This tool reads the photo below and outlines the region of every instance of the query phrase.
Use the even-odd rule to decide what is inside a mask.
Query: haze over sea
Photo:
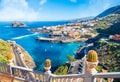
[[[24,22],[26,23],[28,27],[24,28],[13,28],[10,26],[12,22],[0,22],[0,38],[6,40],[11,40],[16,41],[16,43],[20,44],[32,57],[34,60],[37,66],[36,69],[41,70],[43,70],[44,63],[45,59],[49,58],[50,60],[51,58],[53,70],[60,65],[63,64],[68,61],[67,57],[65,56],[70,55],[75,55],[74,53],[79,47],[80,46],[85,44],[81,42],[73,43],[65,43],[63,44],[59,43],[43,42],[37,41],[36,38],[42,36],[46,36],[46,37],[49,35],[45,34],[39,34],[31,32],[29,29],[34,28],[36,28],[44,26],[53,26],[63,24],[69,23],[64,21],[60,21],[58,22]]]

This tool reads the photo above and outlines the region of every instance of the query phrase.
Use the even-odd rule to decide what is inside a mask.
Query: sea
[[[28,25],[27,26],[26,28],[15,28],[11,27],[11,23],[13,22],[0,22],[0,39],[6,40],[10,40],[14,41],[18,44],[22,46],[30,55],[34,60],[36,65],[36,68],[35,69],[39,70],[43,70],[44,68],[44,64],[46,59],[51,59],[52,69],[53,70],[58,69],[56,68],[63,64],[67,62],[68,61],[69,61],[67,57],[67,55],[75,56],[73,55],[75,55],[75,51],[81,46],[85,45],[85,43],[83,42],[66,43],[56,43],[40,41],[36,40],[37,37],[48,37],[48,34],[40,34],[31,32],[30,29],[35,28],[42,28],[44,26],[53,26],[66,24],[69,22],[63,21],[55,21],[49,22],[50,21],[46,22],[23,22]]]

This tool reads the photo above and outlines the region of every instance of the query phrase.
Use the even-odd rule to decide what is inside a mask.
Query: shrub
[[[74,56],[68,55],[67,56],[68,60],[70,61],[74,61],[75,60]]]
[[[59,67],[58,68],[54,73],[54,74],[59,75],[66,75],[68,71],[68,66],[67,65],[63,65]]]

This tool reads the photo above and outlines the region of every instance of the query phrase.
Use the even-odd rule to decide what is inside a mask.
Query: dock
[[[37,40],[42,41],[50,41],[54,42],[57,41],[55,42],[61,41],[57,39],[59,38],[48,38],[44,37],[40,37],[38,38],[37,39]]]
[[[63,38],[65,39],[61,38],[48,38],[44,37],[40,37],[36,39],[40,41],[45,41],[58,42],[63,43],[76,42],[83,42],[87,40],[86,38],[75,39],[71,38]]]

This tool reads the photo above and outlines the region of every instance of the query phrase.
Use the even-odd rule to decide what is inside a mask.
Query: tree
[[[68,55],[67,56],[68,60],[70,61],[74,61],[75,60],[74,56]]]
[[[59,75],[66,75],[68,71],[68,66],[67,65],[63,65],[59,67],[58,68],[54,73],[54,74]]]

